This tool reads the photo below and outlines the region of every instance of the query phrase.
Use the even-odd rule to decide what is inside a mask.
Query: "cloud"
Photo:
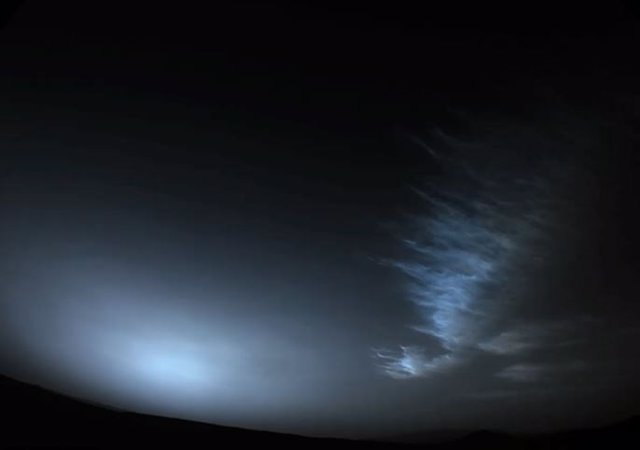
[[[515,327],[499,333],[484,341],[478,342],[478,348],[484,351],[498,355],[520,355],[541,349],[546,349],[579,345],[586,340],[586,335],[599,320],[586,316],[579,316],[568,319],[554,320],[539,320],[534,322],[522,323]]]
[[[426,357],[424,348],[402,345],[399,350],[378,352],[382,367],[391,376],[397,378],[418,377],[440,369],[444,361],[459,360],[461,353],[473,348],[500,354],[518,352],[535,345],[532,330],[500,331],[495,335],[496,323],[503,320],[515,295],[514,288],[522,278],[523,268],[541,259],[539,242],[545,237],[546,218],[552,214],[546,204],[550,188],[538,175],[505,177],[502,173],[486,172],[465,162],[439,157],[437,161],[444,161],[445,169],[452,172],[451,178],[417,193],[425,200],[428,212],[413,219],[412,232],[401,241],[408,252],[408,258],[390,262],[406,276],[408,297],[417,308],[421,321],[413,326],[414,330],[437,341],[442,351]]]
[[[518,382],[535,382],[548,375],[551,368],[540,365],[520,363],[510,366],[497,373],[496,376]]]
[[[391,377],[397,379],[404,379],[420,377],[436,372],[437,373],[446,371],[458,365],[462,361],[451,354],[445,354],[430,358],[422,348],[418,346],[400,346],[399,350],[395,351],[387,350],[376,350],[374,355],[382,361],[381,366],[385,373]]]
[[[520,383],[531,383],[543,381],[550,381],[559,376],[572,372],[584,370],[588,365],[582,361],[572,361],[567,363],[520,363],[511,365],[496,373],[497,377]]]
[[[527,329],[515,329],[502,332],[486,341],[478,343],[478,347],[482,350],[500,355],[510,355],[519,354],[537,348],[541,345],[540,338],[544,335],[544,331],[534,327],[530,327]]]
[[[588,321],[572,312],[566,317],[554,310],[554,300],[540,297],[549,294],[554,267],[560,267],[574,236],[580,235],[582,228],[575,218],[582,214],[584,187],[574,187],[591,177],[575,160],[557,156],[557,143],[547,138],[536,129],[506,124],[502,129],[485,131],[476,139],[455,139],[441,132],[436,136],[447,150],[439,153],[436,142],[427,144],[424,139],[413,140],[425,148],[441,170],[441,175],[431,177],[416,193],[424,202],[424,211],[409,218],[400,241],[405,256],[385,262],[405,276],[406,297],[415,306],[417,321],[410,326],[418,334],[394,348],[378,350],[375,355],[379,365],[388,376],[399,379],[423,377],[466,364],[477,357],[527,358],[533,353],[572,347],[584,342]],[[548,368],[523,362],[503,372],[500,378],[523,381],[543,378]],[[539,302],[546,309],[542,314],[531,306]],[[531,158],[521,156],[524,147],[529,149]],[[558,305],[569,304],[560,298]],[[562,291],[558,290],[553,295],[562,296]]]

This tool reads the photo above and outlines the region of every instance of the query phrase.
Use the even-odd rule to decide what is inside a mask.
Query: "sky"
[[[228,425],[325,436],[372,437],[428,430],[488,428],[535,431],[606,423],[638,413],[640,365],[634,348],[640,341],[637,271],[638,237],[637,200],[639,93],[632,54],[640,40],[638,15],[621,3],[607,2],[594,9],[548,7],[544,2],[521,8],[491,2],[486,6],[384,7],[245,0],[211,5],[148,6],[111,2],[23,2],[0,31],[0,218],[0,372],[75,396],[128,410]]]

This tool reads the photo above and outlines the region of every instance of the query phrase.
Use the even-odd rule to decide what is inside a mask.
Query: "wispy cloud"
[[[457,366],[461,361],[460,359],[451,354],[444,354],[434,357],[429,357],[423,348],[418,346],[400,346],[398,350],[376,350],[375,355],[381,362],[381,367],[391,378],[402,379],[420,377],[432,372],[442,372]]]
[[[409,376],[422,376],[440,367],[443,360],[455,359],[459,350],[475,346],[486,337],[487,329],[499,313],[501,297],[498,292],[509,274],[508,268],[519,253],[525,252],[527,243],[539,232],[537,223],[511,211],[522,203],[530,204],[529,211],[535,212],[536,193],[530,192],[522,199],[508,198],[512,190],[506,186],[498,192],[492,182],[478,183],[477,175],[472,191],[459,193],[455,190],[420,194],[429,202],[431,214],[418,220],[415,236],[402,242],[413,254],[407,261],[394,262],[394,266],[409,277],[408,293],[412,302],[418,307],[422,321],[414,327],[417,331],[436,338],[444,352],[431,358],[411,347],[402,347],[398,353],[383,353],[379,356],[385,361],[383,365],[390,375],[405,373]],[[484,344],[486,348],[505,350],[509,344],[516,345],[515,336],[504,336]],[[489,291],[493,291],[495,298],[491,299]]]
[[[539,348],[545,344],[547,339],[553,335],[551,327],[540,324],[533,325],[529,324],[516,328],[501,332],[487,340],[479,343],[478,346],[481,350],[500,355],[512,355],[521,354]]]
[[[389,262],[407,277],[407,296],[417,309],[419,321],[411,326],[415,331],[436,341],[439,347],[436,351],[427,351],[426,346],[414,343],[376,352],[380,367],[393,378],[409,378],[422,377],[460,364],[474,351],[506,356],[522,354],[538,349],[554,335],[552,325],[517,321],[512,312],[518,305],[530,275],[544,263],[550,249],[549,240],[555,225],[555,217],[562,204],[561,195],[554,191],[554,178],[548,164],[511,167],[509,163],[445,156],[428,146],[428,153],[442,166],[445,176],[438,182],[433,181],[423,189],[415,190],[425,202],[425,214],[412,219],[410,230],[402,240],[408,257]],[[506,377],[534,377],[534,369],[527,370],[515,368]],[[426,147],[424,140],[413,140]],[[449,139],[448,145],[457,143]]]
[[[585,340],[584,331],[599,320],[583,316],[559,320],[541,320],[520,324],[510,329],[502,331],[486,340],[478,343],[478,348],[487,352],[499,355],[520,355],[543,348],[548,349],[554,347],[563,347],[580,344]]]
[[[572,362],[554,363],[520,363],[511,365],[503,369],[496,374],[497,377],[507,379],[514,382],[527,383],[537,382],[545,380],[549,381],[561,374],[583,370],[587,367],[586,363],[582,361],[570,361]]]

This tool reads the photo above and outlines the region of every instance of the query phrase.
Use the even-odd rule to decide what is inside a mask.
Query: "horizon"
[[[579,433],[612,428],[619,428],[626,424],[640,420],[640,415],[636,414],[594,425],[588,428],[564,428],[552,430],[520,432],[507,431],[498,429],[440,429],[418,430],[408,434],[392,435],[372,435],[345,437],[337,437],[329,435],[315,435],[290,433],[220,425],[215,423],[190,420],[178,417],[139,413],[115,407],[54,390],[44,386],[0,375],[3,390],[7,383],[14,388],[18,387],[21,391],[28,390],[29,399],[25,397],[24,392],[20,392],[15,396],[22,400],[18,405],[15,398],[11,398],[7,404],[11,409],[37,406],[42,407],[33,396],[35,390],[38,396],[53,396],[59,402],[55,408],[57,412],[56,421],[67,418],[72,413],[74,408],[95,408],[108,414],[115,413],[133,416],[147,417],[152,420],[168,421],[177,424],[191,424],[211,426],[211,431],[217,430],[244,433],[267,433],[274,436],[291,437],[326,440],[365,441],[394,444],[421,444],[430,445],[455,442],[464,439],[475,438],[486,433],[527,439],[558,436],[568,433]],[[108,426],[107,416],[102,416],[102,420],[95,422],[99,426]],[[39,426],[39,419],[34,419],[30,426]],[[50,413],[45,407],[40,413],[46,415]],[[17,421],[18,425],[25,425]],[[51,407],[50,402],[47,407]],[[11,412],[15,415],[15,410]]]

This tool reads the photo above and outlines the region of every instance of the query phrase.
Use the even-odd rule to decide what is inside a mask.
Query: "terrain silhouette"
[[[316,438],[228,427],[184,420],[128,412],[73,398],[0,375],[0,403],[2,410],[0,446],[88,446],[96,448],[149,447],[184,448],[208,448],[231,445],[235,446],[256,445],[268,448],[394,449],[410,450],[418,448],[440,450],[477,449],[577,449],[594,448],[628,449],[640,447],[640,416],[635,416],[627,420],[604,427],[535,435],[516,435],[484,430],[469,433],[449,441],[431,444],[421,443],[418,435],[413,436],[413,443],[365,441],[325,438]]]

